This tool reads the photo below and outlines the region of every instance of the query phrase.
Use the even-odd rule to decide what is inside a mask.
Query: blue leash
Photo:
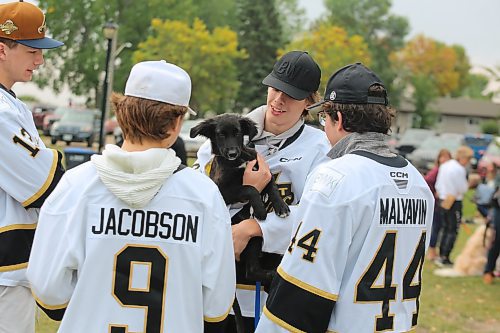
[[[262,282],[258,281],[256,282],[255,305],[254,311],[255,313],[254,322],[255,328],[256,328],[260,319],[260,307],[261,309],[260,303],[261,283]]]

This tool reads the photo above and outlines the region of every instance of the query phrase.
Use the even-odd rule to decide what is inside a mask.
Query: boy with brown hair
[[[45,37],[45,16],[37,6],[24,2],[13,2],[0,5],[0,332],[5,333],[13,332],[17,333],[34,332],[35,312],[35,303],[30,291],[26,275],[26,269],[37,222],[39,209],[48,195],[51,193],[64,171],[61,165],[62,155],[55,150],[46,148],[40,137],[34,123],[32,115],[28,107],[18,99],[12,88],[16,82],[30,82],[33,74],[44,62],[43,49],[57,48],[64,43]]]
[[[68,171],[54,192],[43,206],[28,269],[28,275],[33,291],[45,309],[58,310],[59,321],[64,313],[59,332],[198,332],[220,332],[233,301],[235,290],[235,272],[229,212],[217,187],[209,178],[189,168],[183,168],[179,159],[170,147],[178,137],[185,112],[191,112],[188,105],[191,92],[190,76],[178,66],[161,61],[147,61],[136,64],[132,69],[127,82],[124,95],[114,94],[112,98],[119,124],[123,130],[124,142],[121,148],[107,144],[102,155],[93,155],[90,161]]]

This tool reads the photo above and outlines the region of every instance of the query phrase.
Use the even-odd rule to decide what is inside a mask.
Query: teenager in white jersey
[[[189,75],[183,69],[163,61],[148,61],[136,64],[132,69],[125,88],[125,96],[114,94],[112,100],[125,139],[122,147],[107,145],[102,155],[94,155],[91,161],[72,169],[63,178],[42,208],[28,268],[28,276],[35,296],[45,309],[65,311],[58,333],[115,332],[220,332],[233,301],[235,289],[235,274],[229,213],[217,187],[210,179],[191,169],[181,167],[180,160],[172,149],[168,149],[177,139],[190,98],[191,82]]]
[[[291,51],[280,58],[275,64],[272,71],[262,82],[267,88],[267,104],[257,108],[247,115],[258,124],[258,133],[252,141],[256,149],[266,160],[286,203],[295,206],[300,200],[307,174],[320,163],[327,160],[326,154],[330,150],[330,145],[324,133],[320,130],[305,124],[304,119],[309,115],[305,108],[318,100],[317,90],[320,84],[321,72],[319,67],[310,55],[303,51]],[[236,258],[243,251],[251,237],[258,236],[263,237],[263,251],[266,252],[264,259],[270,265],[276,267],[288,245],[292,230],[292,223],[287,223],[281,218],[270,212],[264,222],[253,219],[244,220],[233,227],[233,234]],[[246,332],[254,331],[254,315],[255,285],[244,278],[244,266],[240,264],[237,268],[237,296],[246,325]],[[197,165],[204,171],[211,160],[211,148],[209,141],[199,149]],[[265,293],[262,291],[262,305],[265,300]],[[235,328],[231,327],[227,332],[235,332]]]
[[[62,46],[61,42],[45,37],[45,18],[43,12],[33,4],[22,2],[13,2],[0,5],[0,193],[0,332],[14,333],[34,332],[35,314],[35,302],[31,294],[26,276],[26,269],[37,222],[39,209],[45,199],[54,188],[64,171],[61,165],[62,155],[53,149],[47,149],[39,136],[30,111],[26,105],[18,99],[11,89],[16,82],[30,82],[35,70],[44,63],[43,50]]]
[[[386,91],[380,79],[364,65],[357,63],[345,67],[333,74],[327,85],[320,118],[333,148],[328,155],[332,160],[321,165],[309,176],[294,220],[297,225],[294,235],[274,280],[262,318],[257,328],[258,333],[289,332],[407,332],[417,325],[422,267],[433,215],[433,196],[422,176],[407,160],[392,153],[385,142],[385,135],[389,131],[394,112],[388,106]]]

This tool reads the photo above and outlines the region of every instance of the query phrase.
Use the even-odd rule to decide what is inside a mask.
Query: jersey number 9
[[[144,333],[163,332],[163,320],[165,293],[165,289],[167,281],[168,265],[168,258],[159,247],[149,247],[138,245],[127,245],[115,255],[115,270],[113,281],[113,288],[112,292],[114,297],[121,306],[135,308],[145,308]],[[143,288],[136,288],[132,287],[132,278],[134,271],[134,265],[144,265],[148,267],[148,274],[147,285]],[[128,333],[128,325],[115,324],[111,324],[109,328],[109,333]]]

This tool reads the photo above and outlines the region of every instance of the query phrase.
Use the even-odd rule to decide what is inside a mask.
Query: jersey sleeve
[[[221,195],[217,193],[214,197],[211,207],[211,213],[209,219],[210,224],[205,229],[203,242],[204,246],[203,257],[203,289],[204,319],[206,331],[217,331],[217,327],[221,327],[228,314],[234,300],[236,284],[235,275],[234,253],[233,249],[231,229],[231,221],[228,210],[223,200]]]
[[[197,153],[197,159],[193,165],[193,169],[199,170],[200,172],[205,174],[207,175],[209,174],[209,170],[207,170],[207,166],[210,165],[210,162],[212,158],[211,147],[211,145],[210,140],[207,139],[202,145],[199,149]]]
[[[82,240],[77,231],[69,226],[69,220],[74,225],[83,225],[78,219],[79,214],[75,212],[74,206],[70,199],[64,196],[64,192],[68,190],[69,186],[64,177],[55,190],[49,197],[41,210],[27,271],[27,277],[31,284],[32,292],[37,302],[51,318],[61,320],[62,314],[70,299],[76,283],[76,273],[81,261],[83,250]]]
[[[43,144],[38,136],[34,137],[35,134],[30,135],[9,112],[1,112],[2,117],[4,117],[0,123],[0,155],[2,158],[0,161],[0,187],[12,197],[26,208],[39,208],[55,186],[64,172],[62,165],[62,154],[55,150],[46,148]]]
[[[297,215],[298,226],[283,259],[272,287],[263,313],[267,319],[263,321],[262,326],[258,332],[281,332],[285,329],[296,332],[323,332],[327,331],[329,321],[339,293],[353,231],[353,217],[352,208],[347,204],[338,204],[335,198],[338,194],[337,184],[342,181],[342,176],[333,174],[320,169],[309,178]]]
[[[293,206],[289,206],[290,210],[290,215],[284,218],[277,216],[274,212],[268,213],[266,220],[257,220],[261,229],[263,239],[262,252],[284,254],[290,243],[294,222],[294,217],[296,213],[297,205]]]

